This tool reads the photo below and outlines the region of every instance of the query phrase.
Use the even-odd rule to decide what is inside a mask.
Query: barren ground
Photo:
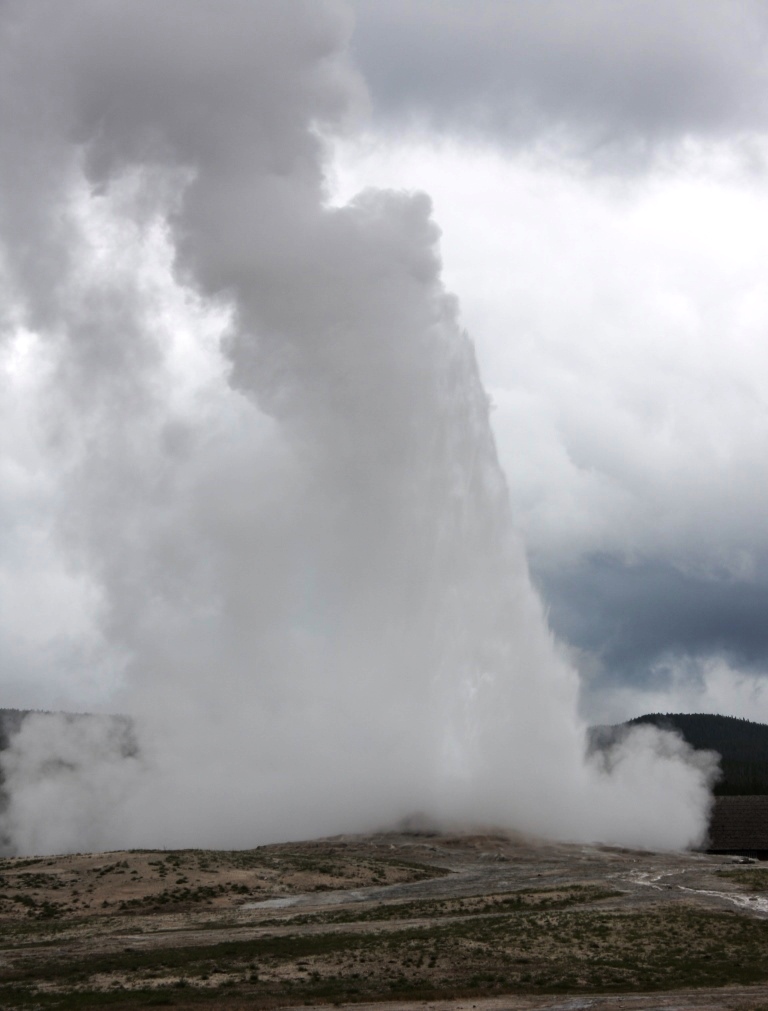
[[[729,858],[546,843],[507,835],[390,834],[273,846],[244,851],[138,851],[0,860],[0,1008],[266,1008],[354,1004],[390,1011],[423,1006],[438,1011],[529,1009],[768,1009],[768,869]]]

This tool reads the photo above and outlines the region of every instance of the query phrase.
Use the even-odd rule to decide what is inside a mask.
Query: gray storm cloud
[[[366,190],[342,208],[328,206],[324,174],[330,137],[352,127],[366,97],[345,56],[351,29],[349,10],[328,2],[71,2],[33,1],[0,7],[2,284],[8,295],[3,331],[5,511],[12,520],[2,554],[7,573],[22,565],[51,602],[39,619],[56,627],[44,655],[81,684],[83,665],[113,680],[109,706],[133,717],[135,738],[126,743],[126,724],[40,716],[27,721],[2,760],[9,800],[2,826],[8,847],[24,852],[146,845],[238,845],[388,824],[417,810],[450,819],[490,822],[565,837],[675,847],[697,842],[705,829],[712,765],[694,761],[679,741],[646,731],[626,740],[608,768],[587,761],[577,709],[578,680],[552,639],[517,539],[471,343],[459,325],[457,302],[441,285],[437,230],[425,195]],[[7,634],[3,650],[33,656],[41,630],[29,627],[25,644]]]
[[[768,23],[765,6],[755,0],[711,0],[704,16],[696,0],[670,0],[664,3],[602,0],[541,0],[535,3],[510,3],[503,0],[450,0],[437,4],[422,0],[353,0],[359,16],[353,48],[370,84],[375,111],[382,122],[415,123],[517,146],[544,137],[554,138],[593,163],[628,165],[651,154],[655,146],[687,136],[720,136],[735,131],[764,130],[768,119],[764,77]]]

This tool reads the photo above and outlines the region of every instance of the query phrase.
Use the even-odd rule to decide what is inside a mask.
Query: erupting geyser
[[[471,344],[458,325],[456,301],[443,290],[428,199],[421,195],[367,191],[342,208],[328,206],[323,175],[328,139],[346,123],[361,89],[344,60],[349,16],[334,4],[303,2],[91,0],[12,0],[0,9],[2,60],[0,171],[5,284],[14,304],[6,322],[7,355],[24,353],[7,417],[34,433],[18,466],[46,471],[38,524],[55,539],[55,563],[68,567],[88,618],[79,629],[81,657],[121,678],[109,706],[134,717],[138,749],[126,745],[124,724],[29,718],[2,760],[10,802],[1,818],[9,847],[25,851],[169,845],[239,845],[384,825],[415,811],[572,837],[680,847],[696,841],[704,830],[710,769],[694,764],[679,741],[648,729],[625,742],[610,771],[589,764],[576,708],[577,678],[553,642],[516,539]]]

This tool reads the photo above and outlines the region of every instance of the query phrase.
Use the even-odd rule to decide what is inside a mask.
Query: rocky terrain
[[[11,859],[0,861],[0,1007],[7,1008],[157,1007],[258,1008],[373,1003],[379,1008],[593,1008],[768,1008],[768,868],[733,858],[692,853],[652,853],[597,846],[562,845],[499,834],[390,833],[235,851],[122,852]]]

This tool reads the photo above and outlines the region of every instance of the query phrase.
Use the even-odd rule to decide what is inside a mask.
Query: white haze
[[[122,722],[30,717],[2,759],[8,802],[1,825],[8,850],[24,852],[147,846],[234,846],[390,825],[416,811],[453,821],[492,823],[561,837],[667,847],[693,845],[705,832],[712,767],[673,737],[647,729],[625,740],[608,765],[587,761],[577,706],[578,678],[553,639],[530,581],[488,423],[488,404],[455,299],[441,285],[436,229],[426,195],[382,190],[363,192],[340,208],[329,204],[325,176],[331,138],[354,128],[365,107],[365,91],[346,63],[350,13],[334,3],[156,0],[8,0],[0,6],[0,226],[2,230],[2,514],[9,517],[2,549],[4,589],[21,594],[0,619],[8,668],[33,677],[53,663],[70,682],[62,697],[83,693],[134,719],[133,738]]]

